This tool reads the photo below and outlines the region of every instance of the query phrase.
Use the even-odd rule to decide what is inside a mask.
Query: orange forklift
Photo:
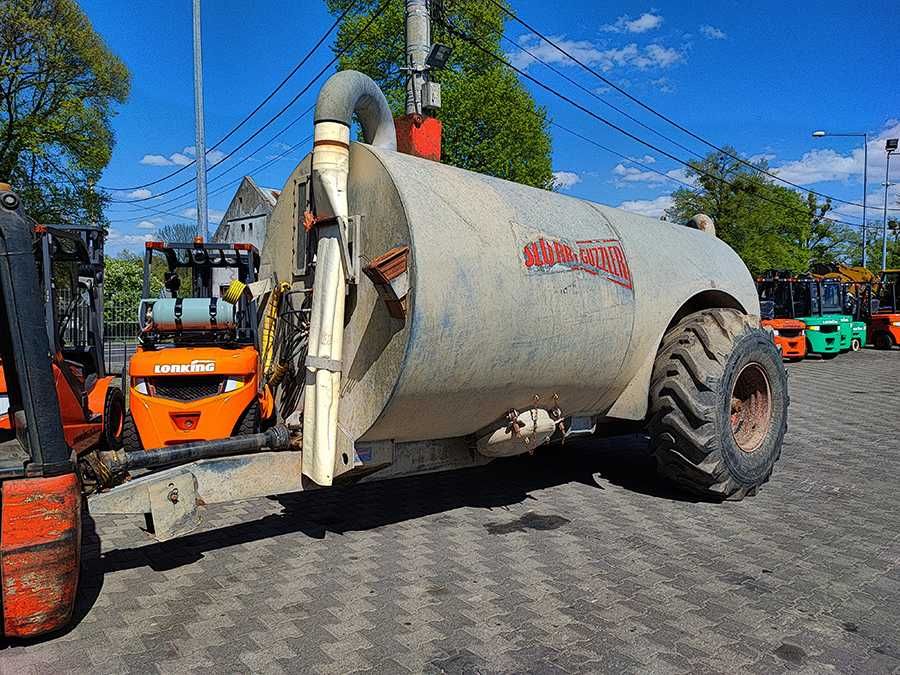
[[[292,487],[299,472],[297,441],[285,425],[274,425],[260,433],[212,441],[196,441],[145,451],[105,446],[92,430],[97,447],[74,452],[88,440],[67,428],[64,395],[82,381],[88,396],[101,380],[88,371],[89,350],[61,350],[75,317],[64,303],[63,319],[50,332],[44,309],[67,275],[50,276],[54,284],[48,286],[46,256],[32,256],[36,236],[72,243],[70,238],[48,231],[35,233],[34,223],[23,213],[18,196],[0,183],[0,358],[5,386],[4,410],[10,429],[0,442],[0,638],[31,638],[65,628],[73,613],[79,579],[82,507],[102,514],[132,507],[146,514],[148,530],[162,540],[192,530],[200,518],[193,513],[203,501],[193,492],[195,479],[192,474],[164,477],[165,490],[143,489],[143,481],[157,477],[153,469],[221,457],[229,468],[225,471],[234,484],[258,491],[260,465],[271,470],[273,458]],[[193,349],[205,349],[216,367],[203,373],[241,381],[255,402],[266,397],[257,394],[254,369],[246,373],[228,359],[253,347],[255,332],[243,333],[241,312],[250,310],[250,298],[239,298],[233,286],[233,313],[217,306],[216,326],[207,326],[206,336],[194,335],[188,342],[165,347],[160,342],[168,324],[161,324],[159,315],[147,317],[144,349],[150,358],[162,351],[170,352],[174,364],[180,357],[190,358],[185,369],[150,368],[153,378],[177,372],[179,376],[197,371]],[[145,475],[121,484],[132,470],[148,470]],[[191,304],[181,310],[181,324],[188,321],[192,315]],[[233,495],[204,494],[205,504]],[[256,251],[231,247],[244,260]],[[223,463],[206,465],[217,475],[223,475]],[[82,285],[88,287],[85,268],[79,268]],[[191,253],[203,267],[205,259],[198,250]],[[218,335],[219,330],[230,331],[231,338]],[[67,259],[56,250],[56,261]],[[98,373],[102,376],[102,364],[97,360]]]
[[[257,433],[274,417],[274,399],[268,386],[262,383],[256,303],[246,288],[257,280],[260,253],[250,244],[205,243],[199,238],[190,243],[146,242],[144,259],[143,298],[139,312],[140,333],[139,345],[128,366],[129,412],[125,420],[124,443],[127,450],[155,449],[192,442],[207,441]],[[150,298],[151,275],[162,273],[164,290],[161,298]]]
[[[869,318],[869,329],[872,342],[877,349],[889,349],[900,344],[900,289],[900,270],[884,270],[881,276],[881,281],[878,285],[877,302],[873,303],[872,312]]]
[[[75,231],[35,224],[25,217],[31,225],[32,243],[42,301],[46,334],[48,339],[51,368],[54,378],[66,442],[77,455],[81,456],[97,448],[115,449],[121,446],[125,408],[122,390],[113,384],[113,377],[106,374],[102,351],[101,315],[99,289],[103,279],[102,260],[85,243],[103,239],[99,228],[79,228]],[[13,425],[8,412],[9,398],[3,366],[5,359],[0,365],[0,437],[12,435]]]
[[[807,353],[807,343],[805,333],[806,325],[803,321],[792,318],[775,318],[776,308],[776,300],[763,298],[760,299],[761,326],[772,333],[773,340],[783,359],[787,361],[800,361],[804,359]],[[765,295],[763,291],[765,279],[757,279],[761,295]]]
[[[0,636],[26,638],[59,629],[69,621],[74,605],[79,574],[82,497],[74,453],[67,442],[58,394],[62,367],[50,340],[44,312],[45,298],[33,249],[35,235],[33,222],[25,217],[18,198],[6,185],[0,185],[0,359],[3,363],[4,409],[10,430],[0,441]],[[68,435],[74,442],[79,435]]]

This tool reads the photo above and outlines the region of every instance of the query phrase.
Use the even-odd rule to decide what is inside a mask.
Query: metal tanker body
[[[661,474],[707,500],[750,497],[768,480],[781,451],[788,411],[787,380],[780,353],[760,323],[756,287],[741,259],[716,236],[712,221],[698,213],[688,228],[398,153],[392,113],[376,84],[360,73],[345,70],[329,79],[317,99],[313,151],[293,170],[277,200],[260,257],[248,242],[147,242],[139,345],[125,379],[157,432],[141,435],[135,405],[76,454],[66,443],[65,411],[53,382],[75,381],[83,365],[46,346],[56,324],[35,309],[49,279],[48,259],[26,255],[37,229],[7,185],[0,183],[0,334],[7,430],[0,444],[0,476],[6,568],[27,572],[4,576],[2,636],[30,637],[66,624],[75,603],[82,505],[93,514],[137,514],[155,539],[165,541],[196,530],[208,505],[352,482],[476,465],[577,436],[644,430]],[[166,252],[166,298],[149,298],[152,251]],[[213,287],[213,270],[228,268],[238,274],[225,289]],[[181,297],[179,269],[190,266],[192,295]],[[48,551],[56,557],[40,571],[32,560]],[[366,142],[350,143],[355,118]],[[111,418],[108,396],[102,418]]]
[[[752,366],[748,382],[728,371],[734,345],[747,337],[763,360],[778,358],[758,324],[758,299],[751,275],[734,251],[711,233],[636,215],[594,203],[490,177],[395,152],[392,119],[380,91],[363,75],[346,71],[333,77],[319,96],[314,151],[289,176],[269,224],[261,272],[289,285],[307,300],[309,348],[292,366],[296,385],[280,413],[303,425],[303,474],[321,486],[348,472],[384,475],[474,463],[490,457],[526,452],[548,439],[594,430],[599,421],[657,419],[659,449],[666,445],[693,468],[704,462],[676,451],[680,435],[693,435],[689,442],[710,445],[704,434],[721,432],[722,420],[711,418],[705,430],[692,411],[665,411],[691,404],[709,416],[723,400],[732,433],[716,441],[739,449],[732,460],[721,459],[715,476],[705,475],[689,485],[735,497],[751,492],[768,475],[780,444],[787,407],[782,366]],[[667,333],[691,317],[699,326],[687,327],[690,355],[664,354]],[[670,371],[688,368],[687,382],[653,392],[654,371]],[[368,143],[350,143],[350,121],[355,112]],[[702,384],[718,368],[722,391]],[[695,345],[713,365],[693,363]],[[754,447],[741,446],[750,426]],[[734,476],[718,470],[734,465]]]

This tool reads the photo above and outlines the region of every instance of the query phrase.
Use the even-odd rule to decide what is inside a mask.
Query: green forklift
[[[854,352],[860,351],[867,343],[868,335],[868,326],[873,310],[873,302],[876,306],[878,302],[873,300],[873,291],[871,282],[841,282],[842,294],[842,300],[845,312],[850,318],[851,340],[849,349]]]
[[[772,271],[756,281],[761,301],[771,301],[774,306],[774,318],[788,318],[800,320],[806,324],[807,352],[820,355],[824,359],[834,358],[843,351],[850,351],[853,340],[852,317],[845,313],[844,292],[840,281],[828,279],[818,279],[810,275],[795,277],[786,272]]]

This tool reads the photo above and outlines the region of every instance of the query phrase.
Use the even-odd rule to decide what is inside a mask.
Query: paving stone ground
[[[82,584],[74,625],[67,633],[36,643],[0,644],[0,673],[81,672],[354,672],[658,672],[804,672],[899,673],[900,657],[900,353],[866,351],[829,361],[788,365],[793,403],[784,454],[770,483],[754,498],[726,504],[699,503],[674,492],[657,478],[640,437],[584,441],[475,469],[233,504],[210,509],[202,532],[165,544],[153,544],[139,528],[143,520],[120,516],[87,522]]]

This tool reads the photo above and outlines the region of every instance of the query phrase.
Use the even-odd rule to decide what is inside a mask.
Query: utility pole
[[[889,188],[891,184],[889,180],[889,171],[891,155],[898,149],[898,139],[887,139],[885,148],[886,152],[886,167],[885,180],[884,184],[885,188],[883,220],[882,247],[882,257],[881,270],[887,269],[887,224],[888,198]]]
[[[429,79],[426,62],[431,46],[431,34],[430,17],[426,0],[406,0],[405,13],[406,66],[409,70],[406,89],[406,114],[422,115],[424,110],[423,95],[426,90],[425,85]]]
[[[201,15],[200,0],[193,0],[193,57],[194,79],[195,123],[195,151],[197,207],[197,235],[203,237],[204,242],[208,240],[208,222],[205,139],[202,70]]]

